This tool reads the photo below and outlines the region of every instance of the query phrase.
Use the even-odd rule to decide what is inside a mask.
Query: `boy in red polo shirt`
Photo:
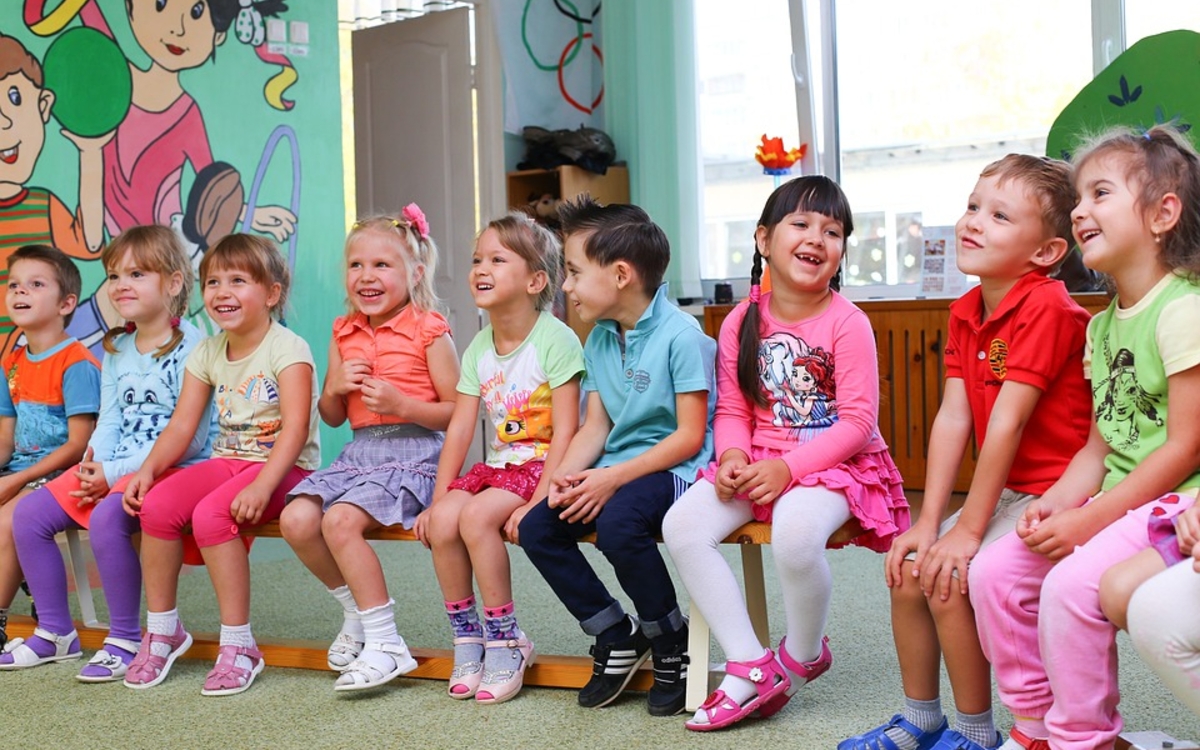
[[[893,746],[899,750],[974,750],[1002,745],[992,718],[990,668],[981,648],[967,591],[969,563],[982,547],[1012,531],[1026,504],[1052,486],[1088,438],[1092,398],[1081,368],[1088,313],[1072,300],[1061,282],[1048,277],[1071,249],[1071,212],[1077,200],[1067,164],[1036,156],[1010,155],[984,168],[956,227],[958,268],[981,282],[952,304],[945,355],[946,380],[942,402],[932,428],[924,500],[918,521],[895,541],[885,560],[885,576],[891,592],[893,629],[905,695],[904,709],[884,725],[838,744],[838,750],[863,750]],[[973,432],[978,446],[977,466],[963,509],[942,521],[958,471]],[[939,656],[944,653],[958,714],[952,728],[943,713],[939,695]]]

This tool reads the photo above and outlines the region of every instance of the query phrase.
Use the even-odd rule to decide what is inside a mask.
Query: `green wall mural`
[[[69,331],[99,352],[99,336],[119,320],[103,289],[104,273],[97,260],[104,242],[126,228],[147,222],[174,226],[186,240],[197,265],[205,249],[230,231],[249,231],[274,238],[292,266],[296,285],[286,322],[310,342],[322,378],[332,318],[344,312],[341,253],[346,213],[342,172],[341,127],[336,3],[291,0],[23,0],[0,7],[0,270],[13,249],[33,241],[54,244],[76,258],[84,279],[84,295]],[[334,456],[345,435],[325,429],[325,456]],[[11,344],[16,335],[0,300],[0,335]],[[199,306],[193,320],[205,331],[213,328]]]

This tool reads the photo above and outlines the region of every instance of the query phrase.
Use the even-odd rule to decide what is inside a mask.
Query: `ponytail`
[[[758,367],[758,352],[760,344],[760,304],[762,268],[762,257],[756,246],[750,278],[751,284],[747,308],[739,329],[738,339],[739,347],[737,367],[737,377],[739,388],[745,398],[762,408],[767,406],[767,400],[760,386]]]

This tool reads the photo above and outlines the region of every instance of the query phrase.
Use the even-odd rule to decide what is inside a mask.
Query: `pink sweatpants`
[[[983,649],[993,668],[1001,700],[1014,715],[1033,718],[1044,717],[1054,750],[1092,750],[1111,747],[1124,724],[1118,712],[1116,629],[1102,614],[1099,601],[1099,579],[1109,567],[1150,546],[1146,525],[1152,510],[1162,504],[1157,500],[1129,512],[1055,565],[1042,556],[1029,550],[1015,532],[995,542],[972,559],[968,585]],[[1178,503],[1168,507],[1172,514],[1181,509]]]
[[[140,516],[142,531],[152,537],[167,540],[179,540],[189,523],[198,546],[202,548],[221,544],[239,537],[240,530],[230,511],[230,506],[235,497],[258,476],[265,463],[225,458],[213,458],[180,470],[155,484],[145,498]],[[261,519],[263,523],[277,519],[283,510],[288,492],[312,471],[293,467],[284,477],[272,495]]]

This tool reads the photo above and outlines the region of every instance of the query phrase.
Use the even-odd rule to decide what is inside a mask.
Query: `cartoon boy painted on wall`
[[[0,34],[0,289],[7,285],[7,258],[18,247],[29,244],[48,244],[59,248],[71,257],[90,260],[95,259],[103,243],[102,148],[112,135],[86,139],[63,131],[63,135],[73,142],[80,150],[79,207],[74,213],[53,193],[44,188],[27,186],[45,142],[45,131],[55,98],[54,92],[43,88],[43,70],[39,61],[16,39]],[[15,329],[7,314],[4,299],[0,295],[0,341],[10,340]]]

